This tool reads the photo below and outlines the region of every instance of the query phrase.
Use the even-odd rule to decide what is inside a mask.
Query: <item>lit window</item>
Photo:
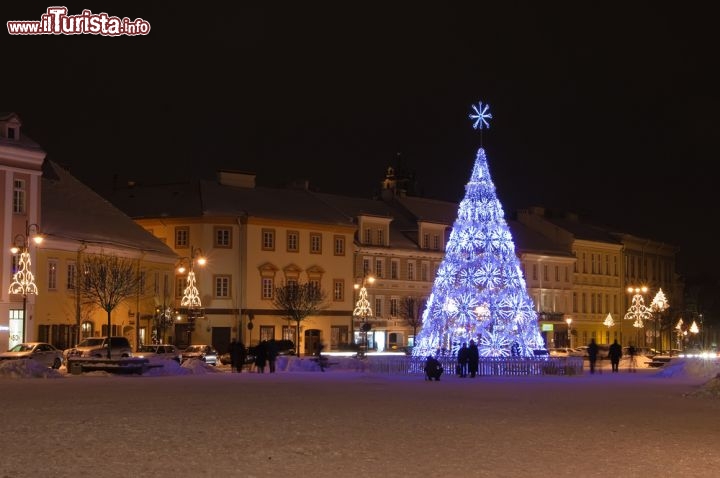
[[[214,246],[217,248],[228,248],[232,247],[231,232],[230,228],[221,227],[217,227],[214,231],[215,241]]]
[[[310,253],[318,254],[322,252],[322,238],[321,234],[317,233],[310,233]]]
[[[262,250],[273,251],[275,248],[275,231],[272,229],[262,229]]]
[[[261,289],[262,299],[269,300],[273,298],[274,280],[271,278],[262,278]]]
[[[230,298],[230,276],[222,276],[215,276],[214,280],[215,284],[215,290],[214,290],[216,298]]]
[[[175,227],[175,248],[189,248],[189,227]]]
[[[335,279],[333,282],[333,301],[344,301],[344,281],[341,279]]]
[[[296,231],[287,231],[287,252],[299,252],[299,233]]]
[[[345,237],[336,235],[335,237],[334,235],[334,255],[339,256],[344,256],[345,254]]]
[[[57,290],[57,260],[49,260],[48,263],[48,290]]]

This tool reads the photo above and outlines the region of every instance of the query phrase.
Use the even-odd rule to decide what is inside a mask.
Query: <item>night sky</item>
[[[370,197],[377,190],[388,166],[400,166],[414,173],[423,196],[459,202],[479,145],[485,146],[498,195],[507,212],[534,205],[568,209],[612,227],[681,247],[681,270],[690,277],[706,273],[717,276],[720,258],[714,235],[716,213],[716,141],[719,125],[716,16],[689,1],[666,6],[661,2],[468,2],[466,7],[435,2],[430,6],[335,2],[321,6],[296,1],[290,8],[237,5],[256,2],[203,2],[190,9],[177,2],[62,2],[73,15],[84,10],[150,22],[150,35],[114,38],[92,35],[10,36],[4,24],[9,20],[38,20],[51,3],[30,2],[0,7],[4,32],[0,111],[15,111],[24,122],[23,132],[41,144],[50,157],[100,193],[129,180],[147,183],[163,183],[192,178],[213,179],[218,168],[254,172],[259,185],[276,186],[295,179],[308,179],[313,190]],[[491,104],[491,129],[476,132],[467,116],[478,101]]]

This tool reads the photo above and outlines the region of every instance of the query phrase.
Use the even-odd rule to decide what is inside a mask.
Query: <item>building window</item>
[[[346,237],[338,235],[334,236],[334,255],[337,256],[344,256],[345,254],[345,238]]]
[[[333,301],[344,301],[344,290],[345,286],[344,284],[344,280],[340,279],[335,279],[333,282]]]
[[[175,283],[176,283],[175,296],[177,298],[182,298],[184,294],[185,289],[187,286],[187,281],[185,276],[177,275]]]
[[[260,342],[265,341],[274,340],[275,338],[275,327],[273,326],[260,326]]]
[[[377,318],[382,316],[382,309],[383,299],[380,297],[375,299],[375,309],[374,314],[375,312],[375,317]]]
[[[25,180],[19,179],[15,179],[13,182],[13,213],[18,214],[24,214],[26,210],[26,199]]]
[[[48,290],[57,290],[57,269],[58,265],[56,260],[48,260]]]
[[[424,249],[428,249],[429,247],[429,234],[425,233],[426,234],[423,234],[422,244],[422,248]]]
[[[321,234],[317,233],[310,233],[310,253],[314,254],[318,254],[322,253],[322,238]]]
[[[555,281],[558,282],[560,281],[560,277],[559,266],[555,266]]]
[[[399,299],[394,297],[390,299],[390,316],[392,317],[396,317],[398,316],[399,308]]]
[[[214,277],[214,282],[215,286],[214,289],[215,298],[229,298],[230,296],[231,277],[226,275],[218,275]]]
[[[261,298],[264,300],[271,300],[274,295],[274,282],[273,278],[262,278],[261,287]]]
[[[289,340],[293,342],[294,343],[296,339],[295,332],[296,329],[295,326],[284,326],[286,325],[282,326],[282,339],[285,340]]]
[[[189,248],[189,227],[175,227],[175,249]]]
[[[543,265],[543,275],[544,281],[548,281],[549,279],[548,267],[547,265]]]
[[[383,260],[381,259],[376,259],[375,264],[375,274],[376,278],[383,278]]]
[[[147,272],[145,271],[141,271],[138,278],[138,291],[140,295],[144,295],[145,293],[146,281]]]
[[[384,238],[384,232],[382,229],[378,229],[376,232],[377,236],[377,244],[383,246],[381,245],[385,245]]]
[[[533,264],[532,269],[532,278],[533,280],[537,280],[538,276],[537,264]]]
[[[232,232],[231,228],[223,227],[214,227],[214,248],[232,248]]]
[[[365,258],[364,260],[363,258],[363,276],[367,276],[370,272],[371,270],[370,263],[370,259]]]
[[[275,229],[262,229],[262,250],[269,251],[275,251]]]
[[[365,241],[363,242],[366,244],[371,244],[371,230],[370,228],[366,228],[364,232]]]
[[[423,281],[428,281],[428,264],[424,262],[422,263],[421,264],[421,276],[420,280]]]
[[[415,280],[415,263],[413,262],[408,262],[407,267],[407,280]]]
[[[398,279],[398,271],[399,265],[398,261],[392,259],[391,263],[390,278],[393,279]]]
[[[299,231],[287,231],[287,252],[299,252]]]
[[[439,235],[435,234],[433,237],[433,249],[438,250],[440,249]]]
[[[76,262],[67,262],[67,273],[66,277],[67,283],[67,290],[74,290],[76,287]]]

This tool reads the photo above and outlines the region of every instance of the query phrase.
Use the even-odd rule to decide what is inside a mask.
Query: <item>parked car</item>
[[[181,364],[190,359],[198,359],[210,365],[216,366],[218,361],[218,353],[216,349],[210,345],[200,344],[202,345],[191,345],[181,352]]]
[[[90,337],[85,339],[72,348],[68,349],[63,352],[65,359],[76,357],[87,358],[106,358],[108,345],[110,343],[111,358],[115,359],[132,357],[133,354],[131,345],[126,337],[118,336],[110,337]]]
[[[136,357],[147,358],[155,357],[165,359],[174,360],[180,363],[182,359],[181,357],[181,353],[174,345],[168,344],[146,344],[140,346],[137,352],[132,355]]]
[[[557,348],[549,348],[548,351],[549,355],[555,357],[566,357],[571,355],[571,352],[574,352],[574,349],[567,347],[559,347]]]
[[[8,360],[29,359],[36,361],[54,369],[58,369],[62,366],[63,360],[63,351],[50,344],[43,342],[26,342],[17,344],[7,351],[0,354],[0,360]]]

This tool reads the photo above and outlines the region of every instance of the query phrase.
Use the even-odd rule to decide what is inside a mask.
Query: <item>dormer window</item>
[[[7,138],[10,139],[16,139],[16,129],[13,127],[8,127],[7,132]]]

